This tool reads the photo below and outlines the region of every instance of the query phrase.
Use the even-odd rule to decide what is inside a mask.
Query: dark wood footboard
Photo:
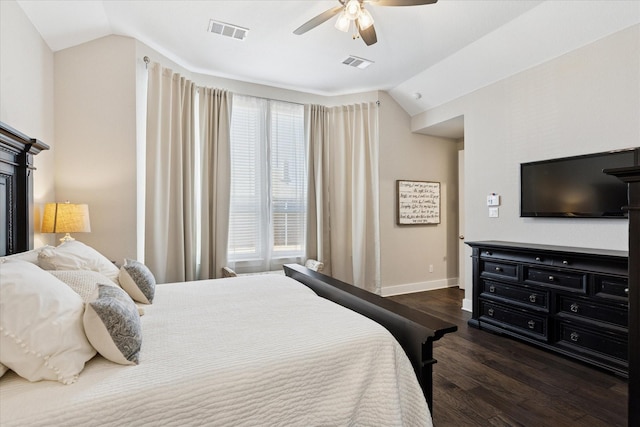
[[[309,269],[297,264],[288,264],[283,267],[286,275],[306,285],[318,295],[361,314],[379,323],[392,333],[406,353],[413,366],[430,410],[433,411],[432,365],[437,362],[433,357],[433,342],[441,338],[444,334],[456,331],[457,326],[422,312],[403,305]]]

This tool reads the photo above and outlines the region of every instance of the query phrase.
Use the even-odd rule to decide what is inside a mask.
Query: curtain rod
[[[310,105],[308,104],[301,103],[299,102],[287,101],[276,99],[251,95],[244,94],[238,93],[238,95],[251,97],[272,101],[285,102],[300,105]],[[143,60],[145,64],[145,68],[148,69],[148,66],[150,62],[150,58],[147,56],[143,56]],[[381,104],[380,100],[376,100],[375,102],[378,107]]]

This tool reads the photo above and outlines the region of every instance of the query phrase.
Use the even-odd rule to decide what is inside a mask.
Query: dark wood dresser
[[[601,250],[495,241],[466,242],[472,247],[473,279],[473,314],[469,322],[471,326],[515,337],[533,344],[594,365],[627,378],[628,371],[628,253],[623,251]]]

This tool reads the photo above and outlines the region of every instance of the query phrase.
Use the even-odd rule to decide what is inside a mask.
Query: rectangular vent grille
[[[217,21],[211,19],[209,23],[208,31],[213,33],[232,38],[238,40],[244,40],[249,32],[249,29],[226,23]]]
[[[349,57],[345,59],[342,63],[349,66],[361,69],[365,69],[373,63],[374,62],[363,58],[355,57],[357,56],[350,55]]]

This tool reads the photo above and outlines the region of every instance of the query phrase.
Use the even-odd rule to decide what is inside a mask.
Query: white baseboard
[[[465,298],[464,300],[463,298],[462,310],[470,312],[472,312],[472,300],[470,299]]]
[[[388,286],[382,287],[381,292],[381,296],[385,297],[390,296],[399,295],[432,290],[441,289],[458,286],[458,277],[453,277],[455,278],[444,279],[426,282],[422,282],[405,284]]]

